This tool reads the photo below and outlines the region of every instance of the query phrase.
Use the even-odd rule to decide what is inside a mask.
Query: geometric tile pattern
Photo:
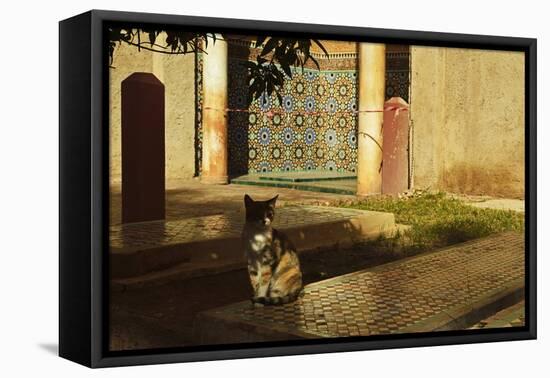
[[[246,108],[246,95],[248,91],[245,68],[240,58],[229,56],[228,103],[230,109],[248,110],[248,112],[228,112],[228,159],[230,176],[250,173],[313,170],[329,170],[355,172],[357,163],[357,114],[350,111],[357,110],[357,69],[334,70],[294,69],[292,80],[286,80],[282,92],[283,104],[279,104],[277,97],[263,97],[253,102],[250,107]],[[386,99],[398,96],[409,102],[409,53],[388,53],[386,73]],[[200,175],[201,167],[202,139],[202,53],[198,53],[196,64],[196,107],[195,162],[196,174]]]
[[[112,253],[122,253],[156,247],[192,242],[200,240],[240,236],[244,221],[244,215],[239,212],[229,212],[229,213],[170,221],[160,221],[124,224],[110,226],[110,247]],[[280,229],[292,228],[306,225],[340,221],[344,221],[365,214],[360,210],[327,207],[323,206],[287,206],[277,209],[273,226]]]
[[[389,52],[386,55],[385,98],[387,100],[393,97],[400,97],[408,103],[409,101],[410,69],[410,53],[401,52],[393,53]]]
[[[195,56],[195,144],[195,176],[199,176],[202,169],[202,118],[203,96],[203,57],[202,53],[196,53]]]
[[[349,111],[357,109],[357,74],[356,70],[334,71],[322,71],[307,69],[293,69],[292,79],[286,80],[281,94],[283,103],[280,105],[276,96],[263,96],[252,103],[247,112],[233,112],[229,114],[229,150],[230,174],[311,170],[355,171],[357,160],[357,115]],[[240,59],[229,59],[229,107],[233,109],[245,109],[247,89],[246,70]]]
[[[385,95],[387,100],[393,97],[402,97],[408,104],[409,98],[409,70],[399,70],[391,71],[387,70],[386,73],[386,93]]]
[[[408,259],[353,273],[309,285],[305,288],[303,297],[293,303],[279,306],[253,307],[248,301],[214,310],[235,324],[243,323],[258,327],[285,329],[291,333],[308,334],[312,336],[331,337],[362,336],[406,332],[406,328],[421,322],[429,321],[430,317],[459,305],[469,305],[492,292],[524,277],[524,236],[517,233],[506,233],[474,241]]]

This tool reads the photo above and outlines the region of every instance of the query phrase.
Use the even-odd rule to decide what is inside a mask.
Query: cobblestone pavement
[[[523,300],[516,304],[502,310],[472,326],[471,329],[494,328],[521,327],[525,325],[525,301]]]
[[[205,312],[201,324],[210,336],[217,331],[211,326],[225,323],[224,333],[244,327],[249,334],[269,332],[275,329],[280,333],[302,337],[336,337],[428,331],[442,328],[441,315],[445,315],[449,323],[465,311],[471,311],[488,298],[494,298],[496,294],[516,287],[521,290],[524,279],[524,235],[516,233],[505,233],[473,241],[407,259],[308,285],[302,298],[293,303],[281,306],[254,307],[247,301]]]
[[[243,197],[246,192],[255,199],[267,199],[279,194],[277,205],[282,206],[297,204],[308,204],[312,205],[321,204],[325,205],[348,199],[353,200],[357,197],[348,195],[303,191],[284,188],[237,185],[233,184],[225,185],[209,185],[201,184],[199,180],[192,179],[168,183],[166,189],[166,221],[189,218],[243,211]],[[110,205],[110,215],[111,225],[121,224],[121,196],[120,187],[115,186],[111,188]]]
[[[157,247],[175,244],[186,243],[201,240],[239,236],[243,229],[244,215],[240,212],[228,212],[223,214],[191,218],[166,222],[162,221],[114,225],[110,227],[110,246],[112,252],[124,252],[151,247]],[[277,209],[274,226],[281,229],[332,222],[345,221],[362,215],[366,212],[359,210],[319,206],[288,206]]]

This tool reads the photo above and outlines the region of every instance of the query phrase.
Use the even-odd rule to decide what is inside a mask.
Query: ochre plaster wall
[[[511,52],[465,49],[411,46],[411,123],[413,128],[412,147],[412,183],[414,188],[427,188],[465,194],[524,198],[524,54],[520,52]]]
[[[133,46],[123,44],[115,48],[113,66],[109,71],[110,76],[110,183],[115,186],[120,185],[121,178],[121,82],[134,72],[151,72],[165,85],[165,130],[166,180],[173,180],[184,179],[193,177],[195,169],[194,153],[195,127],[195,93],[194,80],[195,62],[193,53],[182,55],[170,55],[150,52],[145,50],[139,51]],[[158,40],[166,38],[161,35]]]

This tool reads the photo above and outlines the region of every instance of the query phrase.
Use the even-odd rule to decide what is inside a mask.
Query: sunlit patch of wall
[[[525,54],[521,52],[418,46],[412,46],[411,51],[412,75],[410,112],[413,128],[413,184],[415,188],[438,190],[475,195],[485,195],[503,197],[524,198],[525,188],[525,70]]]

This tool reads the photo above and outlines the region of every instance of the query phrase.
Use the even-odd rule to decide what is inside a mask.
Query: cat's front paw
[[[261,297],[254,296],[256,297],[252,297],[251,301],[253,306],[256,307],[264,307],[264,303],[263,303],[265,298]]]

